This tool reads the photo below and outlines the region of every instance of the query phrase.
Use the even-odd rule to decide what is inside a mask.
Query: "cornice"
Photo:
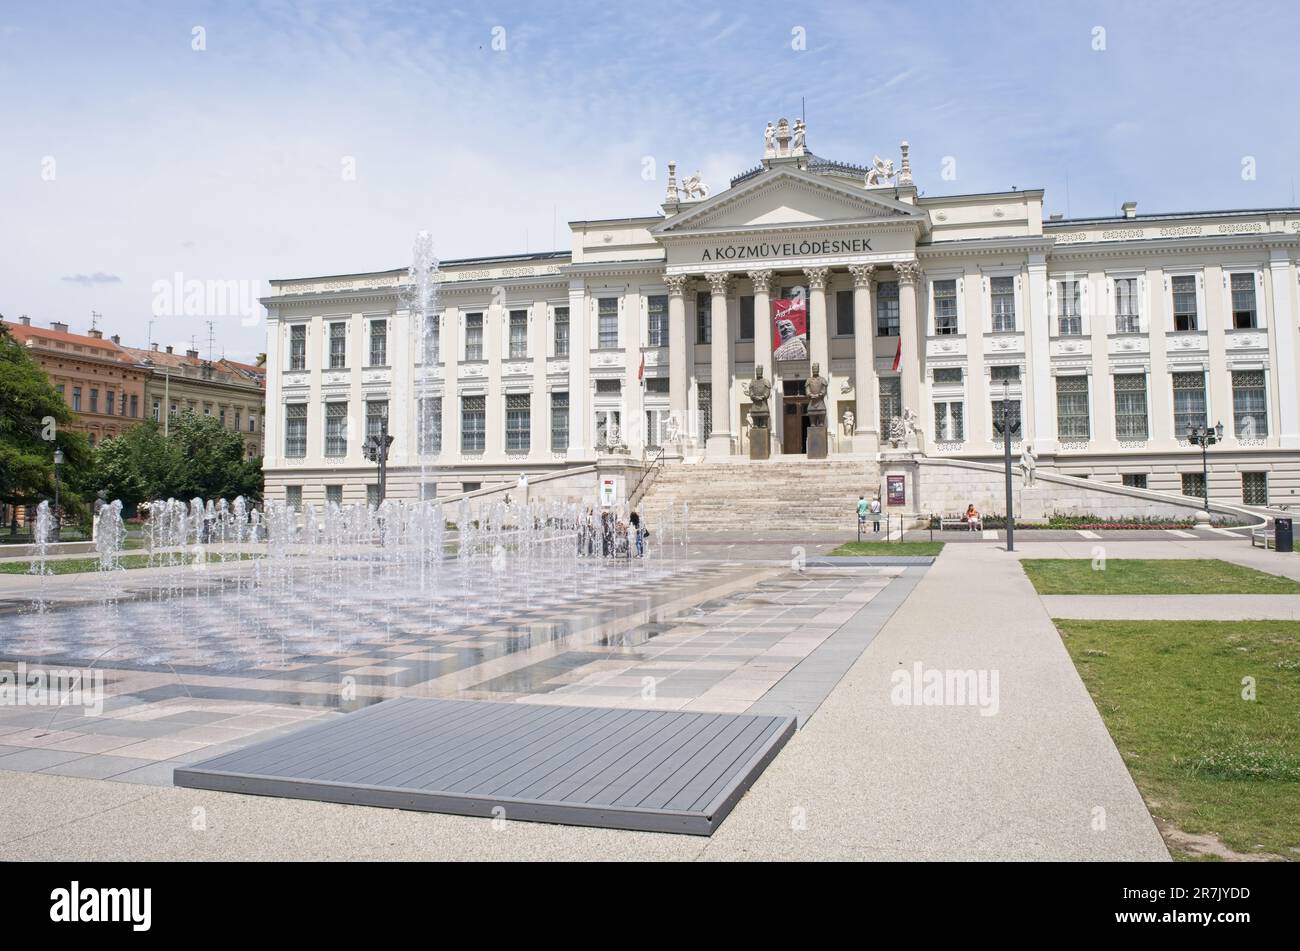
[[[1219,252],[1257,252],[1278,249],[1300,252],[1300,235],[1289,235],[1278,232],[1252,235],[1230,235],[1188,238],[1160,238],[1105,242],[1084,242],[1062,245],[1049,238],[1053,245],[1049,253],[1051,259],[1091,259],[1120,256],[1139,256],[1155,253],[1165,254]]]

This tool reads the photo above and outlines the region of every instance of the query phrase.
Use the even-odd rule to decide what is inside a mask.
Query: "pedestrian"
[[[644,541],[643,524],[641,518],[635,510],[630,513],[630,521],[635,539],[635,547],[637,557],[642,557],[644,553]]]
[[[864,495],[860,495],[857,505],[858,528],[860,533],[864,530],[869,507]]]
[[[869,509],[872,516],[873,526],[873,532],[879,533],[880,529],[880,516],[882,508],[879,496],[877,494],[871,502]]]

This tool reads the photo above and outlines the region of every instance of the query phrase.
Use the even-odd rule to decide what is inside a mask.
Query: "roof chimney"
[[[173,352],[173,346],[171,345],[167,345],[165,349],[167,354],[172,354]]]
[[[121,345],[121,340],[120,335],[115,334],[111,336],[110,340],[116,345]]]
[[[186,357],[192,359],[197,359],[199,356],[199,352],[194,349],[187,349],[186,353]]]
[[[102,331],[93,328],[88,331],[88,335],[93,338],[98,339],[103,339]]]
[[[152,351],[157,352],[159,349],[159,344],[155,342],[151,344]]]
[[[50,325],[52,329],[58,332],[67,333],[69,329],[67,324],[55,321],[52,321]]]
[[[29,316],[25,314],[20,316],[19,320],[21,325],[26,326],[31,326],[31,320]]]
[[[1137,201],[1127,201],[1122,204],[1122,209],[1123,217],[1130,219],[1136,218]]]

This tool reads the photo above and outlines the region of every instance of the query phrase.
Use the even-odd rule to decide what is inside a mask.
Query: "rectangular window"
[[[506,394],[506,447],[508,451],[523,452],[529,451],[531,442],[530,436],[531,422],[530,394]]]
[[[99,413],[99,392],[97,388],[90,388],[90,413]]]
[[[1142,489],[1148,489],[1148,476],[1144,473],[1126,473],[1122,475],[1122,484],[1127,487]]]
[[[57,384],[55,388],[60,398],[63,399],[65,395],[65,384]]]
[[[1264,373],[1261,369],[1249,371],[1232,371],[1232,380],[1234,421],[1234,431],[1238,439],[1260,439],[1268,436],[1267,405]]]
[[[855,331],[854,293],[852,290],[841,290],[836,292],[836,336],[853,336]]]
[[[347,454],[347,416],[348,404],[344,402],[331,402],[326,404],[325,423],[325,456],[330,457],[341,457]]]
[[[957,297],[955,280],[944,280],[933,282],[935,320],[935,335],[952,335],[958,333]]]
[[[285,456],[292,458],[300,458],[306,456],[307,432],[307,422],[308,406],[304,403],[285,405]]]
[[[882,337],[890,337],[899,336],[900,319],[899,314],[899,285],[897,281],[882,281],[877,286],[876,319],[877,328],[876,335]]]
[[[486,397],[481,395],[462,397],[461,428],[461,452],[466,453],[480,453],[484,451],[485,445]]]
[[[257,419],[254,413],[250,413],[248,419],[248,432],[252,433],[256,432],[256,425]]]
[[[156,422],[161,422],[161,404],[160,400],[156,399],[152,401],[152,419]]]
[[[108,415],[114,415],[114,394],[112,390],[106,391],[105,408],[105,413]]]
[[[482,487],[482,482],[462,482],[462,492],[465,493],[478,492]]]
[[[1192,275],[1180,275],[1172,277],[1171,284],[1175,331],[1184,332],[1199,330],[1196,288],[1196,278]]]
[[[709,292],[701,291],[696,295],[697,325],[697,332],[696,343],[706,345],[711,343],[711,298]]]
[[[668,298],[662,294],[647,297],[647,342],[649,347],[665,347],[669,345]]]
[[[295,510],[301,509],[302,505],[302,485],[285,485],[285,501],[288,506]]]
[[[567,450],[569,445],[569,394],[565,392],[551,392],[551,448],[553,452],[562,452]]]
[[[557,358],[567,358],[569,354],[569,307],[556,307],[554,314],[554,353]]]
[[[1058,281],[1057,286],[1058,332],[1059,336],[1076,336],[1082,334],[1082,325],[1080,295],[1080,285],[1078,281]]]
[[[306,365],[306,334],[307,328],[305,324],[297,324],[290,327],[290,351],[289,370],[294,371],[304,370]]]
[[[621,380],[616,378],[614,379],[600,379],[596,380],[596,393],[605,395],[621,393]]]
[[[884,435],[889,433],[891,421],[902,414],[901,397],[901,377],[885,377],[878,377],[879,432]]]
[[[1242,472],[1242,495],[1243,503],[1249,505],[1266,506],[1268,502],[1267,472]]]
[[[603,349],[616,349],[619,345],[618,322],[618,298],[599,298],[597,307],[598,315],[598,348]]]
[[[963,372],[961,367],[950,367],[948,368],[935,368],[933,371],[933,382],[936,384],[961,384],[963,377]]]
[[[670,380],[666,377],[655,377],[645,379],[646,392],[650,394],[660,394],[665,395],[670,392]]]
[[[1141,333],[1138,301],[1137,278],[1121,278],[1114,280],[1116,333]]]
[[[380,504],[379,493],[379,486],[376,484],[367,484],[366,488],[367,492],[367,506],[370,508],[376,508]]]
[[[755,325],[755,304],[753,295],[742,295],[739,300],[739,341],[752,341],[754,337]]]
[[[990,379],[992,383],[1000,383],[1004,382],[1013,383],[1018,383],[1020,380],[1020,369],[1019,365],[992,365],[990,368]]]
[[[605,448],[609,446],[610,426],[618,427],[621,434],[621,413],[617,410],[599,409],[595,413],[596,448]]]
[[[712,431],[712,388],[710,383],[699,383],[697,389],[698,408],[700,425],[701,439],[707,441]]]
[[[992,277],[990,281],[992,324],[993,332],[1014,332],[1016,328],[1015,299],[1015,279],[1011,276]]]
[[[138,395],[132,395],[130,398],[130,405],[131,409],[130,414],[132,418],[138,418],[139,414],[139,399]]]
[[[425,397],[420,399],[417,405],[417,452],[424,454],[435,454],[441,452],[442,434],[442,397]]]
[[[1230,278],[1233,325],[1234,329],[1254,329],[1256,325],[1256,309],[1255,278],[1253,273],[1233,273]]]
[[[369,366],[387,366],[387,319],[382,319],[370,320]]]
[[[377,437],[387,434],[388,426],[388,400],[368,400],[366,404],[366,437]]]
[[[479,313],[466,314],[465,361],[481,361],[483,357],[483,315]]]
[[[1174,417],[1174,437],[1179,440],[1184,439],[1190,427],[1201,427],[1207,424],[1207,404],[1204,371],[1172,373],[1172,382]]]
[[[81,387],[75,385],[73,388],[72,407],[74,411],[81,411]]]
[[[1181,474],[1182,495],[1199,498],[1205,498],[1205,481],[1203,472],[1198,472],[1194,473],[1185,473]]]
[[[942,441],[954,441],[959,442],[964,440],[964,424],[963,403],[959,401],[950,401],[934,403],[935,417],[935,439]]]
[[[527,310],[512,310],[509,315],[509,359],[525,359],[528,353],[527,342]]]
[[[340,369],[346,367],[346,335],[347,325],[343,322],[332,322],[329,327],[329,369]]]
[[[1064,439],[1087,440],[1090,436],[1090,421],[1088,395],[1088,376],[1057,376],[1056,381],[1057,395],[1058,437]]]
[[[226,425],[226,409],[223,407],[221,407],[218,414],[219,418],[219,423],[224,429]]]
[[[326,504],[329,505],[341,506],[343,502],[343,485],[327,485],[325,488]]]
[[[1116,437],[1121,440],[1147,440],[1148,434],[1147,400],[1145,375],[1129,373],[1114,375],[1115,417]]]
[[[430,319],[428,331],[425,341],[425,362],[429,364],[437,364],[441,362],[441,327],[442,319],[441,315],[433,315]]]
[[[991,401],[993,432],[999,441],[1003,439],[1007,427],[1009,427],[1012,439],[1019,439],[1021,434],[1021,400],[995,400]]]

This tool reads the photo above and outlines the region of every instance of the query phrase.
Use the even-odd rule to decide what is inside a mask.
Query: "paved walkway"
[[[0,859],[630,859],[1168,859],[1163,843],[1045,610],[1017,565],[1017,558],[991,546],[952,546],[925,574],[805,725],[710,840],[687,837],[485,820],[117,783],[43,773],[0,771]],[[997,672],[996,715],[983,716],[977,706],[904,706],[891,702],[896,671],[910,673],[918,661],[924,670]],[[854,651],[866,638],[851,622],[825,649]],[[866,603],[862,611],[879,611],[887,605]]]
[[[1245,620],[1300,620],[1300,595],[1065,595],[1045,596],[1041,599],[1049,615],[1055,618],[1102,619],[1222,621]]]

